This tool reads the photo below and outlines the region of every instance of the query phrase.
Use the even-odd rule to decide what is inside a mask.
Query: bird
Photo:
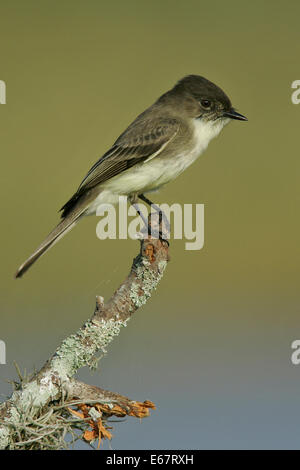
[[[117,204],[120,196],[127,196],[132,203],[140,199],[148,203],[152,202],[144,195],[160,188],[176,178],[185,170],[204,152],[210,141],[218,135],[227,123],[233,120],[247,121],[246,117],[236,111],[229,98],[221,88],[202,76],[196,75],[187,75],[181,79],[168,91],[163,94],[149,107],[138,116],[117,139],[111,147],[90,169],[73,195],[60,210],[62,219],[33,253],[17,270],[15,277],[20,278],[36,261],[68,232],[85,216],[95,214],[101,204]]]

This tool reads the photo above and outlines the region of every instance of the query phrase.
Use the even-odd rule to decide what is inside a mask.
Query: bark
[[[87,365],[91,367],[95,366],[95,358],[98,353],[106,354],[108,345],[120,332],[122,328],[126,326],[133,313],[148,300],[161,279],[168,261],[168,242],[161,240],[149,237],[140,241],[141,245],[140,252],[133,261],[130,273],[106,304],[101,296],[96,297],[96,306],[93,316],[75,333],[66,338],[56,350],[53,355],[33,378],[26,383],[22,382],[7,401],[0,405],[0,449],[13,448],[18,444],[16,435],[22,436],[20,429],[24,431],[25,422],[28,429],[28,423],[40,416],[48,412],[51,407],[65,407],[76,403],[85,406],[89,403],[89,408],[80,408],[82,417],[87,418],[87,412],[91,416],[91,403],[97,403],[98,408],[93,408],[94,413],[98,413],[99,421],[101,416],[107,417],[112,415],[119,416],[129,415],[142,417],[147,415],[154,406],[151,402],[137,402],[121,395],[103,390],[97,387],[85,384],[76,380],[74,376],[79,369]],[[158,218],[155,222],[152,214],[151,224],[158,223]],[[102,431],[102,437],[107,437]]]

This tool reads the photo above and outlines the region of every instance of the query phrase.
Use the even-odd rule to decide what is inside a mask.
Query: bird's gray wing
[[[67,203],[62,208],[62,217],[68,215],[70,211],[77,203],[81,197],[95,187],[113,177],[125,171],[131,167],[154,157],[160,153],[176,135],[180,126],[180,122],[174,118],[167,118],[157,121],[155,127],[152,120],[139,120],[131,125],[127,129],[117,140],[110,150],[103,155],[92,167],[80,185],[77,191]]]

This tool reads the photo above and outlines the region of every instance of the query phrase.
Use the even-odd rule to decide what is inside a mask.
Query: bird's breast
[[[210,141],[220,133],[224,125],[223,121],[217,122],[204,122],[200,119],[194,119],[192,125],[193,130],[189,139],[188,140],[179,142],[177,147],[174,142],[173,152],[171,152],[165,156],[163,153],[147,163],[144,164],[144,169],[148,165],[151,176],[148,183],[154,187],[149,190],[155,189],[171,181],[181,174],[186,169],[205,151]]]
[[[105,182],[99,189],[99,195],[91,205],[87,213],[94,213],[99,205],[106,203],[117,204],[119,195],[127,195],[153,191],[173,180],[192,164],[201,154],[207,147],[210,140],[218,135],[224,124],[204,122],[200,119],[194,120],[192,124],[193,128],[188,141],[179,140],[177,145],[174,138],[172,148],[168,149],[168,146],[159,154],[153,158],[143,163],[138,164]]]

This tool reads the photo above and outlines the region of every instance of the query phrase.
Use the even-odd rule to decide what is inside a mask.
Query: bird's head
[[[179,81],[165,96],[172,100],[176,100],[180,107],[182,112],[186,113],[190,117],[202,119],[201,120],[219,123],[224,120],[224,124],[231,119],[247,121],[246,117],[239,113],[234,109],[228,96],[216,85],[202,76],[194,75],[188,75]]]

